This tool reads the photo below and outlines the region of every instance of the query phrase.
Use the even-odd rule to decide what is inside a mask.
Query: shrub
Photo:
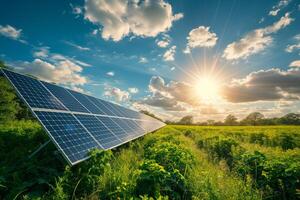
[[[72,193],[72,197],[78,197],[82,198],[89,195],[95,191],[96,191],[100,183],[100,178],[103,173],[104,169],[110,165],[109,161],[111,160],[112,155],[111,151],[94,150],[90,153],[91,157],[87,160],[77,165],[72,167],[66,166],[63,176],[60,177],[56,183],[53,189],[54,191],[50,193],[50,198],[54,198],[56,196],[65,196],[69,198]]]
[[[157,143],[153,146],[146,149],[145,150],[145,158],[152,160],[154,160],[159,164],[163,166],[168,170],[178,169],[181,173],[185,172],[187,168],[191,167],[194,163],[194,158],[192,154],[189,150],[184,148],[179,145],[173,144],[169,142],[160,142],[162,143]]]
[[[263,144],[267,143],[268,138],[265,134],[261,133],[252,133],[254,134],[250,134],[250,138],[249,142],[252,143],[263,145]]]
[[[281,146],[283,150],[294,149],[296,146],[296,139],[293,135],[289,134],[281,134],[278,139],[279,139]]]
[[[141,164],[140,169],[139,176],[137,180],[137,184],[136,191],[138,195],[148,195],[157,199],[162,195],[168,196],[172,199],[182,199],[184,196],[187,189],[187,184],[185,179],[183,175],[176,169],[169,171],[165,170],[165,168],[157,163],[153,160],[146,160]]]
[[[226,162],[229,168],[231,169],[233,165],[233,148],[238,146],[238,143],[234,140],[230,138],[221,138],[217,136],[217,137],[208,138],[204,140],[199,140],[198,142],[198,146],[207,150],[211,158],[215,158],[218,160],[224,159]]]
[[[264,166],[264,175],[268,184],[266,185],[272,189],[273,197],[275,199],[295,199],[299,198],[299,192],[297,192],[300,186],[300,164],[297,162],[293,162],[288,160],[284,160],[274,159],[273,160],[267,161],[265,165]]]
[[[247,175],[250,175],[251,177],[255,182],[258,187],[261,187],[264,183],[265,180],[264,179],[263,172],[264,164],[266,160],[266,159],[265,155],[257,151],[253,152],[255,153],[246,153],[242,154],[240,158],[237,162],[235,168],[235,169],[241,177],[242,176],[245,180],[247,177]]]
[[[195,139],[195,134],[190,130],[186,130],[188,131],[185,131],[184,135],[187,137],[194,139]]]

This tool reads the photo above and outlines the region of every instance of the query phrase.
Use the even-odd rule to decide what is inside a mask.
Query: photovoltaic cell
[[[109,149],[121,143],[121,140],[120,140],[111,132],[110,131],[97,117],[89,115],[84,115],[76,114],[77,119],[83,124],[94,137],[105,149]]]
[[[56,85],[41,81],[44,86],[55,96],[71,111],[88,113],[90,112],[80,104],[67,90],[61,87],[57,86]]]
[[[89,96],[86,97],[90,100],[88,101],[92,102],[100,111],[101,109],[101,114],[103,115],[116,116],[112,111],[107,108],[102,104],[101,103],[97,98]]]
[[[56,143],[60,150],[64,153],[71,163],[74,163],[83,159],[87,157],[89,151],[95,148],[101,148],[88,132],[84,128],[79,122],[72,114],[64,113],[49,112],[39,111],[35,111],[35,114],[45,127],[51,134]]]
[[[15,87],[16,87],[20,94],[25,100],[29,105],[30,107],[37,108],[44,108],[51,109],[66,110],[66,108],[53,96],[47,90],[38,80],[19,74],[7,70],[6,69],[5,74]]]
[[[123,107],[119,105],[61,87],[57,85],[38,80],[18,73],[3,69],[0,72],[4,74],[10,81],[16,89],[18,93],[27,104],[46,130],[48,134],[70,164],[73,165],[88,158],[88,154],[93,148],[104,149],[110,149],[164,126],[164,123],[140,113]]]
[[[126,131],[120,127],[117,123],[113,121],[113,118],[98,116],[97,117],[102,123],[106,125],[106,127],[110,130],[123,142],[124,142],[130,139],[129,135],[127,135]]]
[[[98,114],[105,115],[105,113],[98,108],[94,103],[89,100],[88,96],[71,90],[68,90],[80,103],[92,113],[94,114]]]

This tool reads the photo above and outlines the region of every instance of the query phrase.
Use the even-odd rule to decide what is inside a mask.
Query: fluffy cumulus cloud
[[[228,101],[237,103],[238,102],[266,101],[283,100],[298,100],[300,96],[300,68],[294,68],[289,70],[285,71],[278,69],[261,70],[259,71],[250,73],[249,75],[242,79],[234,80],[230,85],[226,86],[222,89],[222,94]]]
[[[291,62],[289,66],[292,67],[300,67],[300,60],[296,60],[292,62]]]
[[[121,1],[115,0],[86,0],[85,5],[85,11],[84,15],[85,19],[97,25],[102,26],[101,34],[103,38],[107,40],[110,39],[117,41],[130,34],[137,36],[146,37],[155,37],[160,33],[168,30],[172,27],[172,23],[177,20],[183,17],[183,14],[179,13],[174,15],[172,10],[172,6],[168,3],[163,0],[145,0],[141,1],[137,0],[125,0]]]
[[[166,61],[174,61],[174,57],[176,52],[176,46],[173,46],[167,50],[163,55],[163,59]]]
[[[30,62],[29,61],[19,62],[15,64],[15,68],[21,72],[24,73],[30,74],[39,78],[46,81],[64,85],[72,89],[79,91],[79,90],[84,91],[80,87],[88,82],[88,78],[82,75],[83,67],[91,66],[90,65],[81,61],[59,54],[51,53],[49,47],[40,47],[35,51],[33,52],[34,60]]]
[[[286,13],[285,16],[281,17],[280,20],[269,26],[265,27],[266,28],[257,29],[247,34],[241,39],[238,41],[232,43],[227,46],[224,51],[223,56],[225,58],[228,60],[245,59],[251,55],[255,54],[262,51],[268,46],[272,43],[273,39],[270,34],[275,33],[281,29],[282,29],[289,25],[293,20],[290,16],[289,13]]]
[[[194,48],[209,47],[214,47],[218,39],[217,35],[209,30],[211,28],[209,27],[200,26],[200,27],[194,29],[190,31],[188,38],[187,36],[187,41],[188,39],[186,50],[185,48],[184,53],[190,53],[190,50]]]
[[[104,96],[111,97],[115,99],[116,101],[120,102],[128,100],[130,97],[130,96],[129,92],[128,92],[124,90],[122,90],[116,87],[108,87],[106,88],[105,89]]]
[[[269,13],[270,16],[277,16],[277,15],[281,9],[287,6],[291,1],[292,0],[280,0],[277,4],[273,6],[271,11]]]
[[[37,58],[31,62],[25,62],[21,64],[18,68],[21,72],[30,74],[35,76],[43,80],[60,84],[74,85],[83,85],[88,82],[87,78],[81,75],[80,72],[82,72],[83,68],[69,60],[62,60],[52,63]]]

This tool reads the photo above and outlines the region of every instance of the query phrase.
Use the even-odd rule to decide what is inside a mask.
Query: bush
[[[207,138],[203,140],[199,140],[198,142],[198,146],[201,148],[203,148],[208,151],[209,155],[212,158],[216,158],[219,162],[222,158],[223,159],[227,162],[226,163],[230,169],[232,168],[234,159],[233,158],[233,148],[238,146],[238,143],[234,140],[230,138],[221,138],[217,136],[215,137]]]
[[[242,176],[246,181],[247,175],[250,175],[252,179],[258,187],[261,187],[264,183],[264,178],[263,174],[264,164],[266,160],[266,159],[265,155],[257,151],[253,152],[255,153],[248,153],[242,154],[240,159],[238,160],[236,164],[235,169],[241,177]]]
[[[300,166],[299,162],[293,162],[288,160],[284,160],[272,159],[274,160],[267,161],[265,165],[264,166],[264,175],[267,181],[266,185],[272,189],[273,197],[273,199],[297,199],[300,197],[298,192],[300,185]]]
[[[137,184],[136,191],[138,195],[148,195],[157,199],[162,195],[168,196],[172,199],[182,199],[184,196],[187,189],[187,184],[185,179],[183,175],[176,169],[169,171],[165,170],[165,168],[157,163],[153,160],[145,160],[141,165],[138,179],[137,180]]]
[[[254,134],[250,134],[250,138],[249,142],[252,143],[259,144],[261,145],[266,144],[268,140],[268,136],[264,135],[266,134],[260,133],[252,133]]]
[[[94,150],[90,153],[91,157],[86,161],[72,167],[67,166],[63,175],[58,180],[53,188],[53,190],[50,194],[49,198],[54,199],[58,198],[58,196],[62,198],[63,196],[67,199],[75,197],[83,198],[90,195],[95,191],[97,191],[99,185],[101,181],[100,178],[103,173],[104,169],[110,165],[109,161],[111,160],[112,156],[111,151]]]
[[[282,146],[280,147],[284,150],[293,149],[297,147],[296,140],[297,142],[297,139],[293,134],[283,133],[278,136],[274,138],[274,142],[277,143],[277,146]]]
[[[158,142],[153,146],[145,149],[145,158],[152,160],[154,160],[158,163],[163,166],[168,170],[178,169],[181,173],[185,172],[187,168],[191,167],[194,163],[194,158],[190,151],[184,148],[179,145],[173,144],[169,142]]]

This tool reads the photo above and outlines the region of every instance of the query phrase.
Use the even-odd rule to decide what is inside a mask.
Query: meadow
[[[51,143],[32,158],[27,157],[40,145],[49,139],[41,127],[37,122],[28,120],[16,120],[0,125],[0,199],[215,199],[299,199],[300,157],[300,126],[189,126],[169,125],[155,132],[110,151],[92,151],[90,159],[72,167],[68,166],[55,147]]]

